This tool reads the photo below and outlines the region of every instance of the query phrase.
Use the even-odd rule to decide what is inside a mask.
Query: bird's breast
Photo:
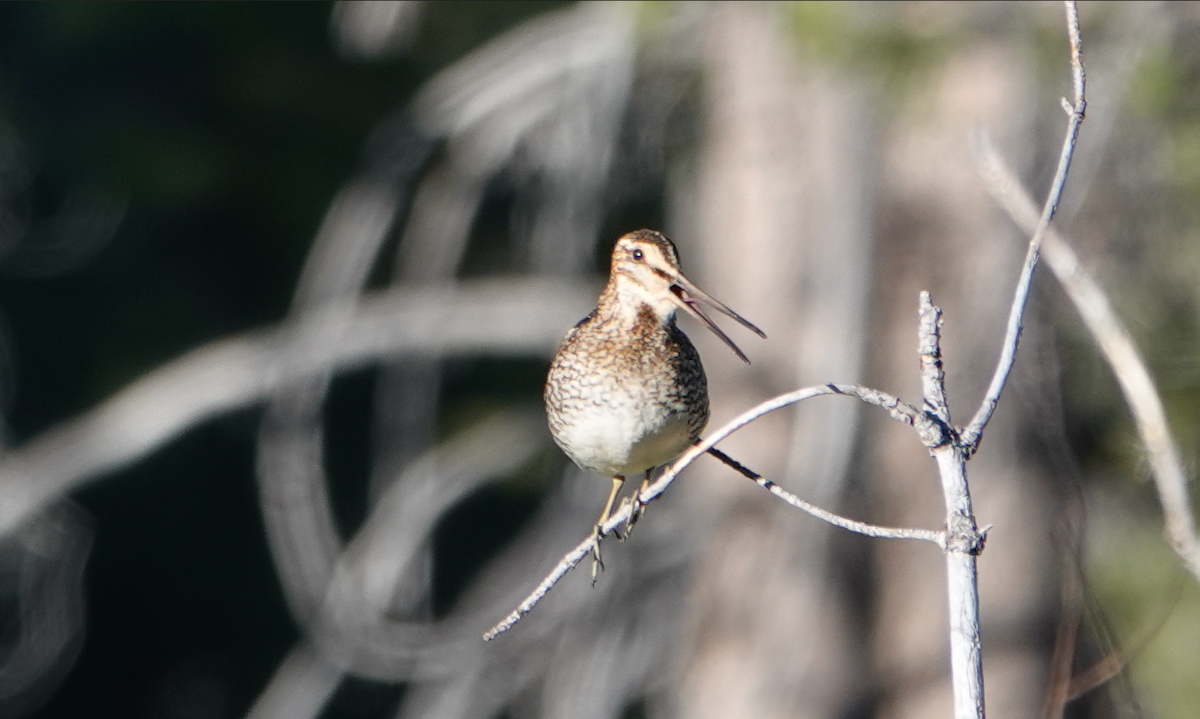
[[[671,324],[654,332],[610,332],[601,324],[596,327],[585,322],[570,333],[552,364],[547,380],[545,395],[549,425],[555,441],[577,465],[610,476],[631,475],[670,461],[698,438],[708,417],[707,383],[695,349],[683,334]]]

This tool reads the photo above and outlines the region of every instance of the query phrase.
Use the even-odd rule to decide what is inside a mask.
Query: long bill
[[[724,304],[702,291],[681,274],[676,277],[671,293],[678,306],[686,312],[697,319],[724,342],[740,359],[750,365],[750,360],[737,346],[705,313],[700,304],[701,302],[730,317],[762,338],[766,338],[765,333]]]

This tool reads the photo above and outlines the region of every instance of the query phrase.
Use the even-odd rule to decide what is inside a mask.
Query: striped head
[[[681,273],[677,249],[673,242],[659,232],[643,229],[628,233],[618,239],[612,254],[609,286],[606,291],[620,305],[634,312],[640,311],[641,306],[649,307],[663,324],[670,321],[678,309],[682,309],[700,321],[720,338],[744,361],[748,362],[746,356],[701,309],[700,302],[732,318],[761,337],[766,337],[760,330],[729,308],[698,288]]]

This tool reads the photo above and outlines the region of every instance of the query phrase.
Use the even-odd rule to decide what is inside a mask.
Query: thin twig
[[[786,502],[832,525],[871,537],[893,539],[914,539],[932,542],[945,549],[944,533],[940,531],[912,528],[899,528],[885,527],[862,522],[844,517],[820,508],[805,501],[736,461],[720,450],[713,447],[707,450],[709,454],[718,459],[733,469]]]
[[[793,391],[762,403],[742,414],[687,450],[640,494],[642,504],[649,503],[663,494],[680,472],[726,437],[764,415],[795,403],[823,395],[843,395],[857,398],[864,402],[885,409],[892,418],[915,427],[922,433],[936,430],[924,429],[932,423],[928,417],[914,407],[884,392],[856,385],[827,384]],[[590,553],[597,540],[590,536],[564,556],[554,568],[517,608],[483,635],[484,641],[490,641],[511,628],[536,606],[555,584]],[[628,521],[633,509],[633,503],[625,502],[600,528],[600,537],[606,536]],[[935,542],[941,545],[940,540],[931,536],[906,536]],[[847,523],[854,521],[830,515]],[[786,497],[771,490],[786,501]],[[884,530],[863,524],[875,530]]]
[[[1086,105],[1086,77],[1082,59],[1082,42],[1080,36],[1077,5],[1073,0],[1067,0],[1065,4],[1070,45],[1075,101],[1073,105],[1064,98],[1063,103],[1069,114],[1068,125],[1056,174],[1029,244],[1022,273],[1019,279],[1010,312],[1001,356],[984,399],[971,422],[961,433],[968,457],[977,450],[985,427],[991,419],[1013,366],[1022,328],[1023,313],[1027,303],[1033,274],[1037,266],[1044,237],[1058,207],[1074,152],[1080,126],[1085,117]]]
[[[1045,253],[1047,263],[1073,303],[1113,372],[1132,414],[1141,440],[1145,448],[1164,515],[1169,541],[1189,572],[1200,582],[1200,547],[1189,489],[1189,477],[1170,429],[1163,404],[1144,358],[1126,328],[1117,315],[1103,290],[1081,265],[1077,256],[1064,238],[1052,229],[1046,236]],[[1019,226],[1027,228],[1037,221],[1033,202],[1016,177],[989,144],[979,148],[979,170],[989,191]]]

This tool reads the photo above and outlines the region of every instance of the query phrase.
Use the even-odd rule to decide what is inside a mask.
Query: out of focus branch
[[[1047,232],[1044,248],[1047,263],[1073,303],[1113,372],[1129,406],[1147,454],[1166,521],[1166,530],[1171,544],[1190,573],[1200,582],[1200,548],[1188,485],[1189,481],[1178,447],[1173,439],[1162,402],[1146,363],[1128,331],[1117,315],[1103,290],[1080,264],[1078,257],[1063,237],[1052,229]],[[1018,179],[988,143],[980,143],[977,162],[988,190],[1020,227],[1028,229],[1037,222],[1035,206]]]
[[[1001,356],[984,399],[970,423],[961,433],[962,440],[968,451],[968,457],[976,451],[982,438],[982,433],[993,414],[1013,366],[1022,328],[1023,312],[1027,304],[1032,278],[1038,262],[1043,240],[1059,204],[1075,148],[1080,126],[1084,118],[1087,104],[1085,94],[1086,76],[1082,61],[1082,49],[1077,6],[1074,0],[1066,0],[1065,4],[1070,48],[1075,100],[1073,104],[1063,98],[1062,102],[1069,119],[1056,173],[1038,221],[1032,229],[1032,235],[1011,308]]]
[[[370,2],[359,0],[341,0],[335,4],[331,17],[331,34],[338,49],[347,57],[371,60],[383,58],[407,48],[415,40],[421,19],[422,3],[418,0],[374,0]]]
[[[489,178],[501,172],[518,152],[554,177],[550,186],[575,188],[543,214],[587,220],[576,208],[599,206],[608,161],[618,138],[632,76],[632,12],[626,6],[585,3],[538,16],[488,43],[431,80],[409,107],[420,128],[402,128],[398,138],[414,134],[446,141],[438,165],[427,175],[410,172],[417,166],[409,157],[401,177],[364,193],[351,183],[334,202],[306,263],[291,312],[304,323],[311,312],[323,311],[327,323],[310,326],[310,336],[291,336],[285,352],[303,357],[346,341],[370,270],[390,232],[403,187],[418,186],[399,247],[396,278],[401,284],[440,287],[450,292]],[[388,489],[357,538],[343,547],[329,499],[323,459],[323,405],[333,371],[328,367],[270,388],[259,436],[260,493],[268,539],[290,609],[326,661],[360,675],[390,680],[408,675],[415,646],[445,653],[444,623],[413,621],[408,610],[428,592],[428,534],[447,503],[535,450],[538,423],[510,416],[469,433],[468,440],[428,453],[394,483],[395,475],[429,439],[413,426],[432,427],[441,361],[454,349],[430,352],[393,352],[377,407],[387,436],[400,429],[400,443],[389,442],[375,459],[374,490]],[[524,316],[537,326],[521,328],[486,309],[462,339],[483,340],[472,348],[475,355],[522,354],[552,350],[563,328],[585,313],[588,305],[541,292]],[[595,227],[575,221],[550,226],[548,253],[575,266],[586,266]],[[381,11],[347,3],[335,15],[335,28],[353,30],[353,20]],[[444,320],[426,325],[421,337],[436,344],[456,333]],[[416,384],[423,390],[398,397],[391,390]],[[438,662],[417,661],[426,674]],[[534,268],[564,264],[539,262],[534,250]],[[499,342],[488,341],[497,328],[505,335]],[[396,590],[401,576],[417,579]]]
[[[341,670],[334,667],[309,644],[305,641],[293,649],[279,666],[267,686],[260,694],[245,719],[296,719],[319,716],[323,708],[336,689],[342,677]]]
[[[397,669],[412,664],[413,647],[424,646],[424,674],[435,673],[429,655],[451,651],[428,639],[439,635],[449,647],[461,637],[441,623],[404,623],[390,618],[390,601],[440,519],[450,507],[489,479],[513,472],[545,445],[543,416],[531,411],[512,411],[485,419],[417,459],[383,494],[363,527],[342,553],[324,599],[317,638],[326,657],[338,657],[357,674],[390,680],[403,673]],[[281,574],[291,568],[280,567]]]
[[[296,320],[286,327],[254,331],[204,345],[144,376],[97,407],[49,429],[6,455],[0,463],[0,535],[8,534],[48,502],[86,482],[143,457],[191,427],[211,417],[259,402],[273,389],[333,368],[342,370],[393,356],[441,356],[471,353],[487,356],[549,355],[561,338],[561,330],[587,312],[595,292],[577,282],[522,279],[459,284],[455,287],[392,291],[364,295],[336,343],[323,335],[328,313],[340,312],[329,307]]]
[[[0,702],[8,713],[15,715],[38,705],[70,670],[83,645],[86,613],[84,602],[84,579],[87,560],[92,544],[92,530],[84,513],[69,502],[60,502],[20,528],[14,535],[0,542],[0,576],[4,581],[4,631],[0,636]]]
[[[294,382],[275,384],[268,393],[258,435],[257,470],[261,505],[267,538],[289,609],[302,626],[307,626],[318,613],[342,544],[329,495],[329,488],[322,456],[325,447],[322,410],[335,369],[327,367]],[[293,346],[282,348],[287,354],[302,357],[314,353],[316,343],[338,345],[348,332],[370,270],[395,221],[401,204],[392,185],[368,179],[347,182],[331,202],[303,267],[283,330],[319,311],[322,322],[306,334],[293,335]]]

